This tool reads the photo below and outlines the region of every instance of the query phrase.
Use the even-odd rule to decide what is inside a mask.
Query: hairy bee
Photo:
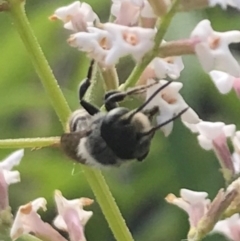
[[[61,141],[61,146],[64,152],[72,159],[80,163],[98,167],[105,166],[119,166],[127,161],[135,159],[138,161],[144,160],[148,155],[152,139],[156,130],[176,119],[187,110],[187,108],[182,111],[171,119],[156,126],[152,126],[153,117],[159,112],[158,106],[148,110],[144,109],[148,103],[164,88],[172,82],[170,81],[160,87],[140,106],[136,109],[132,110],[122,107],[117,107],[117,103],[123,100],[127,96],[144,92],[148,88],[154,84],[140,86],[125,92],[117,91],[111,91],[105,94],[105,107],[107,112],[102,112],[97,108],[83,99],[84,96],[91,83],[91,77],[93,62],[92,60],[87,77],[80,86],[79,91],[79,95],[80,103],[83,108],[72,113],[69,120],[69,133],[62,134]]]

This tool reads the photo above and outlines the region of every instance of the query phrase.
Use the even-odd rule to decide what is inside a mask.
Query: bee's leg
[[[127,91],[123,91],[113,90],[110,91],[105,94],[105,107],[107,111],[109,111],[117,107],[117,102],[120,102],[124,100],[126,96],[133,95],[141,94],[141,93],[145,92],[147,88],[151,87],[151,86],[156,84],[158,82],[147,85],[141,86],[140,86],[133,88]]]
[[[79,101],[81,105],[90,115],[94,115],[99,112],[101,111],[96,107],[90,103],[84,100],[83,98],[91,84],[92,73],[93,71],[94,60],[91,60],[91,62],[88,70],[87,77],[82,81],[80,86],[79,89]]]
[[[108,92],[105,95],[105,104],[104,104],[107,111],[109,111],[117,107],[117,102],[118,102],[122,101],[125,97],[124,92],[119,91],[115,90],[112,90]]]

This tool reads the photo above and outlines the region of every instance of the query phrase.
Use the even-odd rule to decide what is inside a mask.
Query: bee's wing
[[[61,137],[60,144],[61,148],[65,154],[75,161],[80,162],[83,164],[85,163],[85,160],[80,160],[80,158],[78,156],[78,147],[82,138],[87,137],[90,133],[90,131],[82,130],[84,131],[72,132],[68,133],[64,133]]]

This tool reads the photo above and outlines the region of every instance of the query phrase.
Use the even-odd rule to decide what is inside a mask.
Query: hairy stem
[[[64,128],[70,112],[68,105],[55,79],[44,55],[34,35],[24,11],[24,3],[20,0],[8,0],[10,7],[10,13],[14,24],[29,54],[35,68],[49,97],[56,112]],[[91,169],[85,166],[81,166],[89,183],[104,214],[113,233],[115,237],[118,241],[132,241],[133,239],[130,233],[110,191],[101,172],[97,170]],[[88,98],[91,99],[91,96]]]
[[[67,103],[61,91],[49,65],[43,53],[31,28],[24,10],[24,2],[19,0],[9,0],[10,8],[10,13],[14,24],[21,38],[30,57],[36,71],[50,99],[54,109],[64,127],[68,117],[71,113]]]
[[[60,137],[48,137],[44,138],[28,138],[12,139],[0,140],[0,148],[40,148],[50,146],[58,146],[60,141]]]

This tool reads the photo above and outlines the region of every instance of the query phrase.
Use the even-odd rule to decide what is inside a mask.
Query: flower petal
[[[234,81],[234,77],[224,72],[220,71],[216,71],[214,70],[209,73],[215,85],[219,91],[219,92],[223,94],[227,94],[232,89]]]
[[[201,40],[195,43],[195,51],[203,68],[206,72],[210,72],[212,70],[218,70],[223,71],[233,76],[238,77],[240,76],[240,71],[239,64],[233,56],[229,49],[229,44],[231,43],[240,42],[240,31],[230,31],[222,33],[214,31],[212,28],[209,20],[202,20],[194,29],[191,34],[191,38]]]
[[[203,121],[199,123],[198,122],[197,127],[198,129],[200,134],[211,140],[215,139],[217,137],[221,134],[223,133],[224,122],[211,122]]]
[[[205,135],[198,135],[197,138],[200,145],[203,149],[207,150],[211,150],[213,148],[212,143],[212,141],[204,136]]]
[[[204,201],[208,196],[208,193],[204,192],[200,192],[194,191],[187,189],[181,189],[180,192],[180,196],[186,201],[192,204],[193,204]]]
[[[24,149],[23,149],[16,151],[11,154],[1,162],[0,163],[0,168],[5,169],[3,170],[8,170],[10,171],[13,167],[14,166],[19,165],[20,162],[24,154]]]
[[[5,180],[8,185],[13,184],[19,182],[20,182],[20,173],[17,171],[12,171],[2,170]]]

